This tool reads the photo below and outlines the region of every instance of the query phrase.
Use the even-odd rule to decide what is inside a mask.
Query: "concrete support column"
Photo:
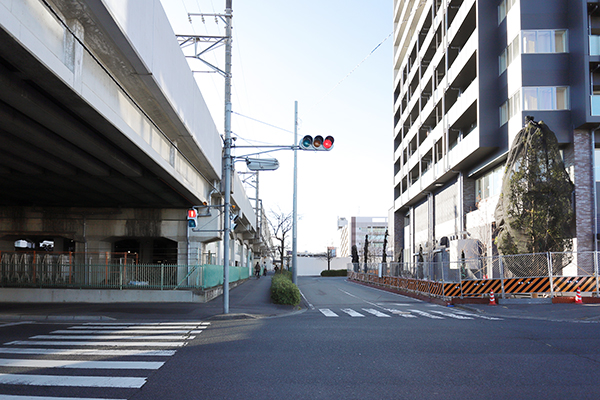
[[[593,150],[590,136],[593,132],[578,129],[573,131],[573,159],[575,194],[575,218],[576,222],[575,235],[577,237],[575,250],[579,252],[594,250],[594,207],[595,209],[593,192],[594,188],[593,175]]]
[[[394,229],[393,233],[394,243],[394,259],[391,261],[397,262],[399,259],[401,253],[406,247],[404,235],[404,226],[405,212],[397,211],[394,214],[394,221],[393,225]]]

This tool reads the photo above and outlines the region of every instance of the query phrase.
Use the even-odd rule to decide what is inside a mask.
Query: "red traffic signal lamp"
[[[316,150],[321,151],[325,150],[326,151],[330,150],[333,146],[334,139],[333,136],[327,136],[325,139],[320,135],[314,137],[307,135],[303,137],[300,143],[300,148],[306,150]]]
[[[197,216],[198,218],[197,210],[194,208],[190,208],[192,209],[188,209],[187,213],[188,227],[191,228],[196,228],[197,226]]]

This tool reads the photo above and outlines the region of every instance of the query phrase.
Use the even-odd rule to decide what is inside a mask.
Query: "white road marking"
[[[373,309],[371,309],[363,308],[363,310],[371,314],[376,316],[377,317],[390,317],[390,315],[388,315],[377,310]]]
[[[351,316],[352,317],[364,317],[364,315],[352,309],[348,308],[344,309],[341,309],[341,311]]]
[[[407,311],[403,311],[395,309],[391,309],[387,308],[385,310],[395,315],[397,315],[406,318],[418,318],[409,312]]]
[[[141,327],[145,326],[158,327],[171,327],[188,326],[209,325],[212,323],[208,322],[173,322],[151,323],[142,323],[144,322],[136,323],[128,323],[124,322],[120,323],[114,322],[89,322],[84,324],[84,326],[112,326],[119,327],[126,326]]]
[[[469,312],[460,311],[456,310],[458,311],[453,311],[457,314],[473,317],[478,318],[489,320],[503,320],[502,318],[492,317],[477,314],[467,313]]]
[[[5,343],[5,345],[34,345],[57,346],[95,346],[118,347],[181,347],[186,345],[186,342],[125,342],[111,341],[107,342],[97,341],[45,341],[26,340],[22,341],[16,341]]]
[[[319,311],[325,315],[327,317],[338,317],[338,315],[334,312],[329,309],[319,309]]]
[[[198,334],[202,332],[202,330],[161,330],[157,331],[147,330],[58,330],[50,332],[51,335],[66,334],[86,334],[84,335],[99,334],[103,335],[106,334],[142,334],[146,335],[159,334],[181,334],[185,335],[190,334]]]
[[[124,325],[122,326],[74,326],[67,328],[67,330],[98,331],[127,331],[131,330],[142,331],[147,331],[168,332],[174,330],[184,330],[205,329],[209,326],[203,325],[193,325],[171,326],[159,326],[151,325],[147,326],[143,325],[142,326],[136,325]]]
[[[445,319],[445,318],[440,316],[431,314],[423,311],[411,309],[410,311],[414,313],[428,318],[435,319]]]
[[[141,388],[145,383],[147,378],[127,377],[93,376],[64,376],[40,375],[5,374],[0,374],[0,384],[9,385],[21,385],[52,386],[93,387],[128,388]]]
[[[468,316],[455,314],[442,311],[435,310],[431,310],[431,312],[435,313],[452,318],[457,319],[469,320],[473,320],[473,318]]]
[[[128,361],[93,361],[71,360],[51,360],[29,359],[0,359],[0,367],[7,367],[42,368],[64,368],[87,369],[134,369],[155,370],[160,368],[165,362],[150,362]]]
[[[83,340],[89,339],[92,340],[181,340],[192,339],[196,336],[178,335],[160,335],[138,336],[110,335],[37,335],[30,338],[31,339],[43,339],[66,340],[76,339]]]
[[[85,355],[118,357],[121,356],[157,356],[168,357],[173,356],[176,352],[176,350],[131,350],[125,349],[121,350],[93,349],[66,349],[44,348],[32,348],[10,347],[0,347],[0,354],[29,354],[64,356],[87,356]]]

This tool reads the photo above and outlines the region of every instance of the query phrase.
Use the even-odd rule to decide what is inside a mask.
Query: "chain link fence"
[[[593,292],[600,296],[600,281],[598,275],[598,269],[600,252],[558,252],[552,253],[524,254],[466,259],[436,262],[426,260],[407,263],[396,263],[374,264],[356,263],[348,265],[348,270],[356,276],[364,274],[382,278],[398,278],[447,284],[460,284],[462,297],[463,283],[476,282],[480,286],[485,286],[485,282],[497,280],[502,295],[540,293],[553,295],[558,292],[573,292],[581,286],[581,291]]]
[[[55,253],[33,252],[1,252],[0,257],[0,287],[81,288],[116,289],[206,289],[223,284],[223,266],[206,264],[200,265],[143,265],[137,263],[137,258],[127,253]],[[229,281],[233,282],[249,278],[250,267],[230,266]]]

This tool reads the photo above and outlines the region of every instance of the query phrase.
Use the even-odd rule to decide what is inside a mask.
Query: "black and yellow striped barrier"
[[[352,280],[373,283],[391,288],[400,289],[423,294],[449,298],[460,297],[487,297],[492,291],[497,294],[563,293],[576,292],[578,288],[583,292],[592,292],[596,291],[597,280],[596,276],[553,277],[552,281],[547,277],[519,278],[468,280],[455,283],[446,283],[399,277],[380,277],[370,274],[350,272],[348,277]]]

